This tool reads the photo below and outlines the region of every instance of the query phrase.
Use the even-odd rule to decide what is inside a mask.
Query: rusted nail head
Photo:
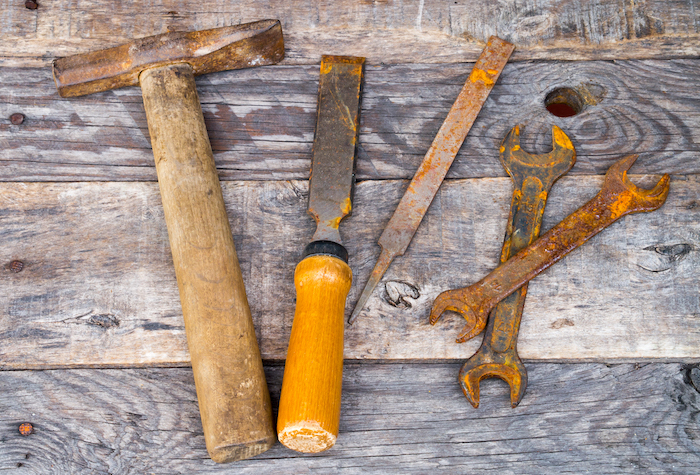
[[[38,8],[38,4],[34,1],[32,0],[28,0],[26,1],[25,2],[25,6],[27,9],[34,10]]]
[[[10,116],[10,120],[13,125],[19,125],[23,123],[25,118],[24,114],[19,113],[15,113]]]
[[[18,273],[22,271],[24,266],[23,262],[18,260],[13,260],[10,264],[9,269],[13,272]]]
[[[34,429],[32,424],[30,423],[22,423],[19,427],[19,431],[21,435],[26,436],[27,436],[33,433]]]

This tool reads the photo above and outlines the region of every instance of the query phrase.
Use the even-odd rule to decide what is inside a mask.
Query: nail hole
[[[14,125],[21,125],[24,121],[25,117],[23,114],[19,113],[15,113],[10,116],[10,122]]]
[[[24,263],[21,261],[17,260],[13,260],[9,265],[10,270],[15,273],[18,273],[22,271],[24,267]]]
[[[577,115],[583,110],[584,100],[578,92],[571,88],[557,88],[552,91],[546,96],[544,104],[547,110],[553,115],[560,117],[569,117]]]
[[[30,423],[21,423],[18,429],[20,434],[24,436],[28,436],[32,434],[34,431],[33,425]]]

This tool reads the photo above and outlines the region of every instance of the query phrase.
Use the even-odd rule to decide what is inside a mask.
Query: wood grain
[[[515,60],[543,59],[574,60],[643,58],[696,57],[700,51],[698,29],[700,10],[695,0],[650,0],[630,2],[609,2],[602,0],[545,0],[534,2],[463,0],[425,0],[420,2],[360,1],[349,0],[307,3],[278,0],[248,0],[232,3],[189,0],[166,0],[155,2],[127,1],[107,4],[93,0],[63,0],[45,1],[35,10],[26,9],[22,1],[2,0],[0,4],[0,28],[4,41],[0,48],[0,66],[46,65],[52,58],[123,44],[131,39],[177,30],[193,30],[232,25],[268,18],[279,18],[282,22],[287,50],[287,62],[314,64],[321,52],[338,55],[367,57],[369,63],[458,62],[476,58],[489,36],[497,35],[517,45]]]
[[[300,456],[279,444],[255,458],[219,467],[207,458],[197,408],[192,375],[190,368],[109,370],[25,371],[0,373],[0,412],[4,415],[0,428],[0,468],[17,474],[199,473],[203,474],[376,473],[486,473],[538,475],[543,473],[656,474],[695,474],[700,463],[700,433],[696,419],[700,406],[700,368],[675,364],[621,365],[532,363],[528,391],[518,409],[510,409],[506,385],[493,379],[483,382],[482,406],[474,411],[464,398],[455,379],[460,364],[405,364],[347,365],[343,383],[343,411],[338,442],[331,450],[314,456]],[[274,408],[277,404],[283,367],[266,367]],[[25,437],[18,434],[19,423],[32,422],[35,433]]]
[[[187,364],[189,358],[160,199],[156,183],[8,183],[0,185],[0,214],[2,218],[0,260],[0,360],[4,369],[87,366]],[[696,176],[674,177],[667,203],[656,212],[625,217],[530,283],[518,344],[523,359],[561,361],[672,360],[700,358],[698,336],[700,330],[698,256],[700,179]],[[497,264],[511,197],[510,179],[492,178],[445,182],[404,256],[395,260],[356,323],[345,331],[345,359],[465,359],[475,351],[479,342],[454,343],[464,319],[447,316],[434,328],[427,323],[429,309],[439,292],[478,281]],[[293,270],[314,231],[314,222],[307,214],[307,182],[223,182],[224,195],[263,359],[284,359],[294,312]],[[405,189],[406,181],[367,181],[357,184],[353,213],[339,230],[349,252],[354,279],[345,312],[349,314],[380,252],[377,240]],[[552,189],[542,225],[543,232],[597,193],[603,177],[563,177]],[[24,262],[24,270],[15,274],[7,267],[13,259]],[[648,187],[659,178],[634,176],[635,182]]]
[[[499,473],[696,474],[699,466],[700,367],[660,361],[700,361],[700,282],[698,274],[700,139],[700,5],[697,0],[503,0],[339,1],[333,2],[159,0],[153,1],[38,0],[39,9],[29,11],[21,0],[0,0],[0,182],[0,204],[0,370],[0,391],[0,470],[17,474],[213,473]],[[189,356],[160,198],[156,183],[114,183],[157,180],[140,89],[127,88],[72,100],[59,99],[47,65],[56,57],[104,48],[156,33],[231,25],[266,18],[281,18],[287,47],[283,65],[208,75],[196,81],[220,176],[225,182],[224,194],[263,356],[272,362],[284,359],[294,310],[293,270],[315,228],[306,213],[307,183],[310,167],[320,54],[367,56],[358,167],[355,211],[342,227],[355,280],[347,302],[350,312],[379,252],[376,240],[435,135],[488,36],[496,34],[518,46],[404,258],[397,259],[355,326],[347,328],[340,437],[330,452],[303,457],[278,444],[257,458],[217,467],[206,454],[191,368],[128,368],[136,366],[188,366]],[[559,125],[573,139],[580,160],[553,190],[543,224],[544,231],[596,193],[601,174],[622,154],[641,153],[634,174],[675,173],[669,202],[658,212],[626,218],[532,282],[518,344],[531,378],[520,407],[510,410],[506,385],[493,379],[483,382],[480,409],[471,409],[455,381],[460,365],[479,345],[453,343],[464,321],[454,316],[434,328],[427,324],[428,308],[439,291],[475,282],[497,264],[512,190],[495,154],[502,137],[516,123],[525,124],[523,148],[538,153],[549,151],[551,124]],[[586,109],[574,118],[553,118],[542,106],[547,93],[564,85],[580,92]],[[283,366],[266,366],[274,409],[278,404]],[[612,362],[654,360],[653,364],[562,364],[583,360]],[[34,423],[34,433],[24,438],[16,430],[22,422]],[[18,111],[27,117],[22,125],[12,125],[8,117]],[[9,270],[13,259],[24,263],[20,273]],[[658,177],[633,177],[648,186]],[[360,359],[394,364],[355,364]],[[426,364],[425,359],[457,362]],[[88,366],[126,369],[74,369]]]
[[[639,153],[642,157],[635,169],[639,173],[700,173],[700,91],[694,84],[700,73],[700,60],[666,61],[560,62],[508,63],[451,168],[449,178],[506,176],[495,155],[501,140],[514,124],[524,124],[522,142],[527,151],[542,153],[551,150],[551,125],[559,125],[572,139],[580,159],[570,174],[602,174],[622,154]],[[59,99],[48,69],[0,69],[0,181],[111,181],[156,179],[140,88],[126,88],[74,99]],[[308,179],[315,121],[318,84],[318,65],[267,67],[205,75],[196,80],[205,118],[221,180]],[[357,166],[359,180],[412,178],[471,70],[473,64],[407,65],[367,66],[365,76]],[[586,103],[582,114],[567,118],[552,117],[543,106],[546,95],[554,89],[567,86],[578,90]],[[18,111],[27,117],[22,125],[12,125],[8,117]]]

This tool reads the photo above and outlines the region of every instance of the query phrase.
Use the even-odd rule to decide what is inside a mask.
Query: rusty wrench
[[[630,155],[621,159],[610,167],[606,173],[602,189],[596,196],[529,246],[501,265],[480,281],[468,287],[443,292],[435,299],[430,316],[430,324],[435,324],[446,310],[458,312],[468,321],[457,341],[463,342],[479,334],[484,329],[489,312],[503,299],[621,217],[632,213],[653,211],[662,206],[666,199],[670,188],[670,176],[666,173],[652,189],[640,189],[627,178],[627,172],[638,156]]]
[[[502,264],[516,253],[530,244],[538,237],[548,193],[554,182],[570,170],[574,164],[576,155],[573,145],[564,132],[555,125],[552,130],[552,151],[546,154],[534,155],[526,152],[520,148],[520,129],[517,125],[505,137],[500,148],[500,160],[514,183],[510,214],[500,260]],[[479,406],[479,382],[488,377],[499,377],[510,385],[512,407],[516,407],[523,397],[527,383],[527,372],[517,353],[516,342],[527,290],[527,283],[500,302],[490,314],[481,348],[461,368],[459,377],[463,392],[469,401],[475,408]]]

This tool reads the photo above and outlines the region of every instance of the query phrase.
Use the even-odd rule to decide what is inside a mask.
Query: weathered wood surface
[[[91,0],[40,0],[38,10],[28,10],[20,0],[0,0],[0,32],[4,35],[0,48],[0,66],[21,66],[46,64],[55,57],[115,46],[136,38],[176,30],[204,29],[278,17],[282,22],[287,52],[287,62],[315,63],[320,51],[338,55],[367,56],[369,63],[452,62],[476,57],[490,35],[497,35],[518,45],[514,60],[537,59],[577,60],[641,58],[696,57],[700,51],[698,24],[700,20],[700,4],[695,0],[604,1],[544,0],[536,2],[465,0],[422,0],[418,2],[379,1],[292,2],[280,0],[230,2],[185,0],[102,2]]]
[[[543,230],[594,194],[604,171],[621,153],[642,153],[634,173],[676,173],[668,204],[655,214],[625,218],[532,283],[518,345],[524,358],[542,361],[699,360],[700,337],[698,258],[700,181],[699,145],[700,5],[697,1],[463,0],[295,2],[272,0],[239,2],[40,0],[38,10],[27,10],[22,0],[0,0],[0,180],[18,183],[0,184],[0,369],[93,366],[188,365],[189,357],[160,199],[156,183],[30,184],[26,181],[155,181],[155,172],[140,91],[133,87],[71,100],[58,99],[48,66],[54,57],[103,48],[174,29],[190,31],[279,16],[285,32],[287,59],[279,66],[208,75],[197,82],[219,170],[223,180],[307,180],[315,115],[319,58],[322,53],[368,56],[358,168],[360,180],[394,180],[411,178],[471,68],[487,37],[493,33],[516,43],[517,49],[450,172],[451,182],[446,183],[405,257],[396,260],[361,319],[346,331],[346,358],[381,360],[456,359],[458,364],[346,364],[340,440],[330,452],[304,457],[277,446],[257,459],[218,467],[206,455],[191,371],[187,368],[0,371],[0,469],[10,473],[435,473],[661,473],[696,474],[700,465],[698,421],[700,369],[676,364],[623,365],[527,363],[531,383],[522,405],[512,411],[504,383],[484,381],[480,410],[470,408],[455,381],[460,364],[478,347],[453,343],[463,321],[453,316],[433,328],[427,324],[428,307],[439,291],[476,281],[497,263],[511,191],[495,153],[502,136],[516,123],[525,123],[524,147],[533,152],[546,152],[552,123],[569,133],[580,155],[575,170],[553,190]],[[314,229],[306,208],[305,181],[225,182],[224,191],[263,354],[269,361],[284,359],[294,307],[293,270]],[[367,181],[358,185],[355,215],[340,227],[350,252],[355,281],[347,304],[350,312],[378,254],[377,240],[407,182]],[[584,112],[573,118],[555,119],[541,106],[548,91],[562,85],[579,89],[588,103]],[[276,410],[283,367],[266,367]],[[16,433],[20,422],[34,422],[36,433],[25,438]],[[24,125],[10,125],[8,117],[17,111],[26,114]],[[7,270],[13,258],[25,262],[20,274]]]
[[[696,420],[700,407],[700,369],[676,364],[621,365],[581,364],[531,364],[528,391],[519,407],[511,410],[505,384],[492,379],[483,383],[482,405],[476,410],[469,406],[455,380],[460,364],[346,365],[340,433],[337,444],[327,452],[304,457],[278,444],[256,458],[221,466],[207,459],[190,368],[110,370],[30,371],[0,372],[0,413],[4,414],[0,426],[0,471],[21,474],[145,474],[233,473],[244,474],[341,473],[424,473],[575,474],[696,474],[700,461],[700,429]],[[266,367],[274,406],[277,407],[283,366]],[[34,434],[21,437],[17,427],[26,421],[34,425]]]
[[[700,77],[700,60],[650,61],[520,63],[508,64],[452,166],[449,178],[505,176],[496,154],[500,141],[515,123],[525,124],[523,143],[528,150],[541,153],[551,150],[551,125],[557,124],[571,137],[580,158],[571,174],[602,174],[621,154],[638,153],[643,157],[636,169],[638,173],[700,173],[700,92],[693,78]],[[49,69],[0,69],[0,181],[155,180],[155,172],[140,88],[127,88],[71,99],[59,98]],[[211,74],[197,79],[199,93],[220,176],[223,180],[308,179],[318,86],[318,65],[310,66],[278,66]],[[358,179],[412,178],[472,68],[472,64],[422,65],[367,66],[363,96],[357,172]],[[546,94],[558,87],[576,87],[588,104],[581,114],[566,119],[552,116],[543,105]],[[10,125],[9,116],[19,111],[27,117],[22,125]]]
[[[157,183],[8,183],[0,185],[0,265],[0,329],[0,364],[6,369],[86,366],[187,364],[188,360],[180,306]],[[698,256],[700,177],[674,177],[667,203],[657,212],[627,216],[531,282],[519,339],[519,349],[523,359],[560,361],[671,360],[700,358],[700,333]],[[457,316],[447,316],[434,327],[427,324],[429,309],[438,292],[476,282],[497,264],[510,202],[511,184],[507,178],[448,181],[444,183],[405,256],[396,259],[355,325],[346,328],[345,357],[352,359],[464,359],[475,351],[478,341],[458,345],[454,340],[465,321]],[[306,215],[307,182],[266,182],[223,182],[224,195],[263,358],[276,361],[285,357],[294,310],[293,270],[315,229],[313,220]],[[368,181],[357,184],[354,212],[339,229],[349,252],[354,281],[345,311],[349,314],[379,254],[377,240],[406,187],[406,181]],[[594,195],[600,187],[602,176],[562,178],[552,189],[542,228],[546,230]],[[12,273],[7,266],[15,259],[25,263],[21,273]],[[650,186],[658,177],[633,177],[633,181]]]

